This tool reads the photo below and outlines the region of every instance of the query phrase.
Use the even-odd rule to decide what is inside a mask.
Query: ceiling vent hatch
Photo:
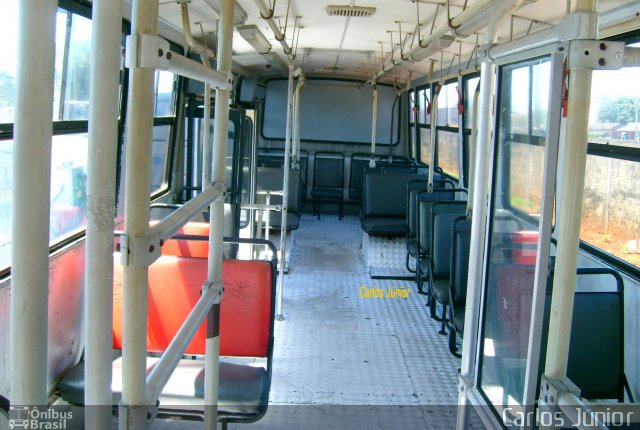
[[[344,5],[331,5],[327,7],[327,11],[328,15],[332,16],[349,17],[371,17],[376,11],[376,7],[367,7]]]

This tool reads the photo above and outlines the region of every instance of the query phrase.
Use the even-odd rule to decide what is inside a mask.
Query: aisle
[[[289,274],[285,277],[283,313],[286,320],[276,323],[273,379],[269,410],[263,420],[250,426],[257,428],[346,428],[381,429],[404,428],[449,429],[455,427],[457,371],[460,362],[448,353],[447,337],[438,334],[439,324],[429,318],[424,296],[419,296],[411,281],[371,280],[366,273],[361,254],[362,232],[357,218],[351,216],[339,221],[336,216],[324,215],[320,220],[305,214],[295,235]],[[397,289],[400,296],[408,294],[408,298],[363,297],[369,295],[386,295],[389,289]]]

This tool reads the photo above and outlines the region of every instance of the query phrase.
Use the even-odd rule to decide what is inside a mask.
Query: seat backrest
[[[222,273],[225,291],[221,304],[220,319],[220,354],[228,356],[259,357],[269,357],[273,341],[274,299],[275,287],[272,266],[270,262],[260,261],[223,260]],[[200,297],[202,285],[207,278],[207,260],[203,258],[163,256],[149,267],[148,313],[147,326],[147,352],[161,352],[165,350]],[[119,263],[120,256],[116,253],[114,273],[113,348],[122,349],[123,319],[123,269]],[[189,355],[205,355],[206,322],[201,325],[185,353]]]
[[[417,214],[416,225],[416,234],[419,250],[422,255],[429,255],[431,247],[431,209],[434,203],[440,201],[455,201],[455,189],[448,190],[435,189],[431,193],[424,191],[419,191],[416,198],[416,210]]]
[[[431,252],[430,256],[432,263],[432,268],[434,276],[446,276],[450,275],[450,267],[452,247],[452,231],[454,222],[458,217],[466,212],[467,201],[449,201],[447,202],[438,202],[434,203],[431,209]]]
[[[567,376],[580,388],[582,397],[589,399],[616,399],[624,402],[624,308],[622,279],[610,269],[585,269],[579,268],[577,272],[577,289],[581,283],[590,281],[586,278],[608,274],[613,278],[614,287],[605,291],[575,292],[574,307],[571,330]],[[551,295],[553,279],[550,275],[547,289],[543,327],[543,338],[540,363],[540,375],[542,374],[545,362],[551,306]]]
[[[363,215],[375,217],[400,217],[405,218],[407,211],[407,200],[406,196],[407,184],[411,181],[419,178],[420,176],[412,174],[392,173],[380,173],[366,171],[365,176],[363,194]]]
[[[314,164],[314,180],[313,187],[334,188],[343,189],[344,173],[344,155],[340,153],[317,152],[315,155]]]
[[[162,245],[162,254],[169,256],[193,257],[208,258],[208,240],[196,240],[174,239],[169,239]],[[176,234],[180,235],[199,236],[204,238],[208,238],[210,229],[208,223],[198,222],[189,222],[177,231]]]
[[[407,185],[407,226],[410,237],[415,236],[417,219],[417,200],[419,193],[426,190],[428,185],[428,179],[417,179],[410,181]],[[452,183],[448,180],[442,179],[439,174],[434,174],[434,180],[433,182],[434,190],[446,188],[454,188]]]
[[[355,154],[351,154],[349,187],[350,189],[361,190],[363,186],[364,175],[365,169],[369,168],[370,160],[370,156],[363,154]]]
[[[452,306],[457,307],[464,306],[466,301],[466,294],[469,264],[470,249],[471,229],[472,221],[464,216],[455,219],[452,231],[451,276],[450,282]]]
[[[274,191],[282,191],[284,169],[276,167],[258,167],[257,180],[257,192]],[[301,198],[301,169],[289,169],[288,211],[295,213],[300,212]],[[273,194],[270,199],[271,205],[277,205],[282,204],[282,196]],[[256,200],[260,203],[265,203],[265,196],[259,193]]]

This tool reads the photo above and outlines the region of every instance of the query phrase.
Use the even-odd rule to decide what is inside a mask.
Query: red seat
[[[235,356],[266,357],[269,351],[272,299],[272,265],[264,261],[223,260],[223,268],[224,296],[221,304],[220,331],[220,355]],[[164,255],[149,268],[149,299],[147,337],[147,350],[151,352],[161,352],[165,350],[200,297],[201,287],[207,276],[207,260],[203,258],[168,256]],[[117,349],[122,349],[123,318],[122,311],[123,287],[122,267],[117,263],[120,255],[116,255],[114,279],[114,309],[113,346]],[[203,324],[186,350],[186,354],[205,355],[206,326]]]

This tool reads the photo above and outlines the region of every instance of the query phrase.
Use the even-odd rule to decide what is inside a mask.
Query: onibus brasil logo
[[[55,409],[43,408],[24,406],[11,406],[9,417],[9,429],[49,430],[63,430],[67,428],[67,423],[73,419],[73,413],[69,411],[59,411]]]

